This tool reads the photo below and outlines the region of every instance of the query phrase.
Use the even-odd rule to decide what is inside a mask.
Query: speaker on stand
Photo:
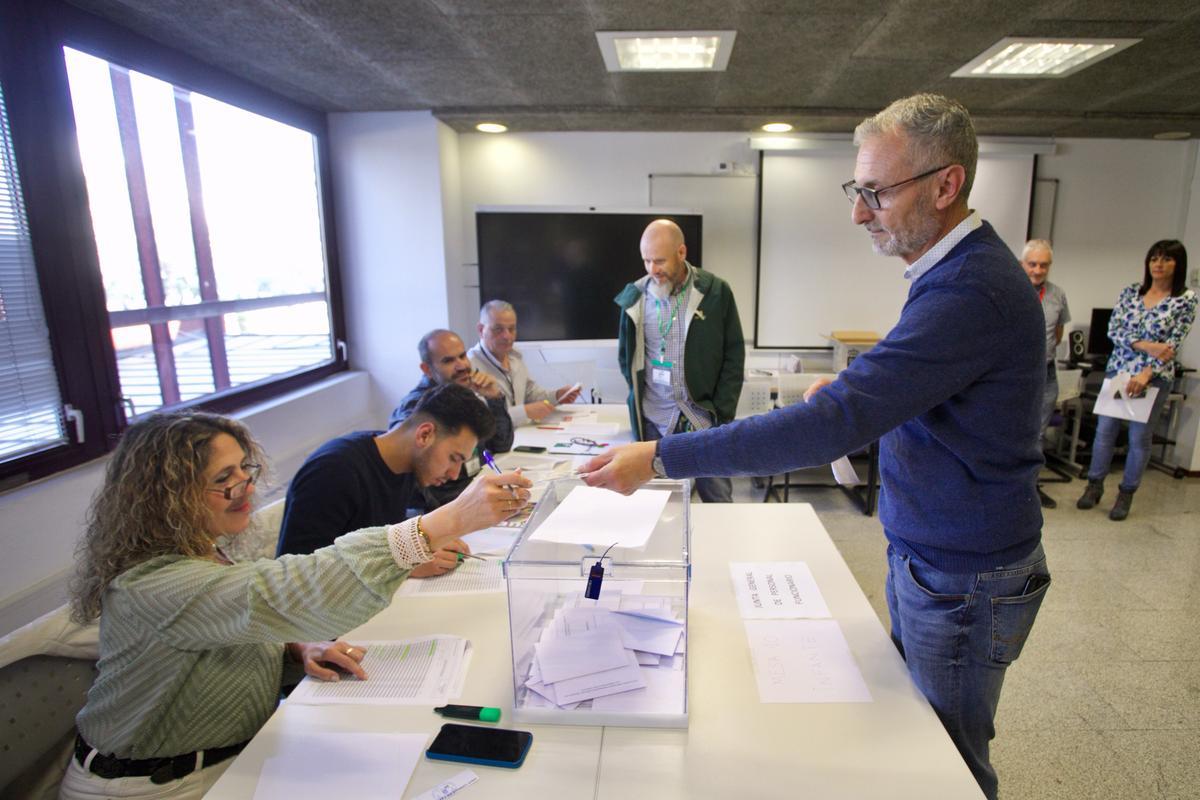
[[[1086,352],[1086,337],[1083,331],[1079,330],[1072,330],[1068,332],[1068,359],[1071,364],[1076,364],[1085,360]]]

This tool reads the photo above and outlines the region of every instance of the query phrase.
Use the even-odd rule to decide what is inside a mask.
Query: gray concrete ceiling
[[[1194,0],[763,0],[70,0],[72,4],[309,106],[326,111],[430,110],[457,130],[466,132],[483,119],[502,121],[514,130],[751,131],[767,121],[791,121],[799,131],[843,132],[896,97],[931,90],[958,98],[974,113],[981,134],[1131,138],[1181,130],[1200,136],[1200,4]],[[727,71],[720,73],[607,73],[594,36],[597,30],[735,29],[738,33]],[[1092,67],[1062,79],[959,79],[949,74],[1004,36],[1136,37],[1144,41]]]

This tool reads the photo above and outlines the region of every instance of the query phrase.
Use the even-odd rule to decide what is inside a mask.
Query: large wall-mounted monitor
[[[627,283],[646,275],[638,246],[645,227],[654,219],[669,218],[679,224],[685,235],[688,261],[702,267],[702,218],[700,213],[653,209],[633,212],[547,209],[538,211],[524,207],[513,210],[490,208],[477,210],[476,219],[481,303],[500,298],[515,305],[519,319],[519,339],[530,341],[614,339],[617,335],[619,311],[613,300]]]

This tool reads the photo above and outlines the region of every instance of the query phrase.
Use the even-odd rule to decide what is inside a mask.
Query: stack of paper
[[[612,596],[599,603],[559,609],[537,643],[525,685],[532,693],[529,704],[573,709],[590,700],[592,710],[682,713],[684,700],[684,625],[671,613],[669,597],[626,597]]]

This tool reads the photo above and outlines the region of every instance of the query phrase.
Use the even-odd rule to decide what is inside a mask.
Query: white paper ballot
[[[556,684],[560,681],[619,667],[629,663],[628,655],[617,632],[611,629],[589,631],[570,637],[544,639],[534,646],[542,681]]]
[[[840,485],[845,486],[855,486],[860,485],[861,481],[848,456],[844,456],[831,463],[832,472],[836,482]]]
[[[308,731],[300,734],[284,732],[279,745],[279,754],[264,761],[254,796],[255,800],[275,800],[280,797],[292,800],[327,800],[331,797],[345,797],[357,800],[393,800],[403,794],[429,738],[427,734],[320,733]]]
[[[554,684],[554,690],[559,705],[615,694],[645,687],[646,683],[642,677],[642,672],[633,653],[623,649],[627,660],[626,665],[615,669],[610,669],[560,681]]]
[[[829,618],[831,614],[806,563],[802,562],[730,562],[730,570],[742,618],[755,619]]]
[[[623,646],[629,649],[664,656],[673,656],[678,647],[683,630],[682,625],[673,621],[665,621],[624,614],[612,614],[611,618],[616,622]]]
[[[1128,373],[1119,373],[1113,377],[1104,379],[1093,410],[1096,415],[1112,417],[1129,421],[1147,422],[1155,399],[1159,391],[1158,387],[1148,387],[1141,397],[1130,397],[1126,390],[1126,386],[1131,377]]]
[[[669,491],[641,489],[628,497],[606,489],[576,485],[531,536],[531,540],[602,546],[615,544],[620,547],[639,548],[645,545],[656,525],[670,495]]]
[[[617,712],[635,712],[656,714],[667,713],[684,713],[684,673],[680,670],[653,668],[640,670],[646,687],[592,699],[592,711]]]
[[[761,703],[819,703],[872,702],[872,697],[837,622],[833,620],[744,620]]]

